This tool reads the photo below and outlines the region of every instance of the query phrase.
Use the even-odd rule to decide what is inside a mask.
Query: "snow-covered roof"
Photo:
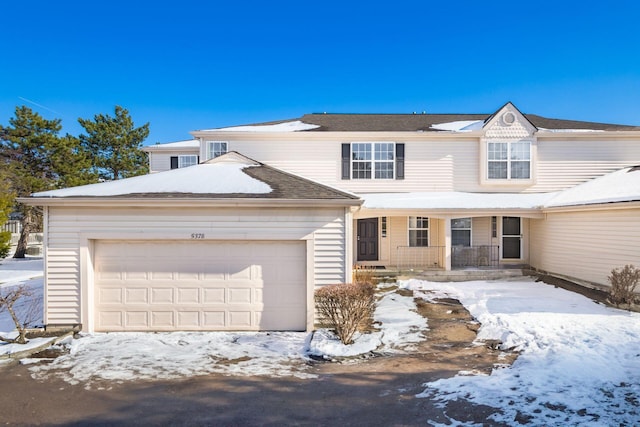
[[[158,143],[154,145],[143,147],[143,149],[154,148],[172,149],[193,148],[199,148],[201,142],[197,139],[193,139],[189,140],[179,141],[174,142],[164,143]]]
[[[464,132],[468,132],[482,129],[484,124],[484,120],[460,120],[462,121],[457,121],[441,123],[437,123],[430,126],[430,129],[445,131]]]
[[[34,193],[30,199],[39,199],[38,202],[25,199],[26,203],[39,204],[50,204],[49,200],[74,197],[102,199],[112,197],[144,199],[182,198],[187,199],[280,199],[302,201],[330,201],[349,206],[358,205],[362,202],[358,196],[280,170],[263,164],[235,152],[231,152],[197,165],[120,180],[44,192]]]
[[[542,207],[549,200],[558,193],[535,193],[527,194],[495,193],[435,192],[419,192],[417,193],[386,193],[366,194],[360,195],[364,199],[363,208],[368,209],[487,209],[534,209]]]
[[[619,202],[640,201],[640,167],[628,167],[600,177],[563,191],[559,193],[545,204],[545,207],[553,207],[570,206],[594,204]]]
[[[242,161],[227,162],[221,161],[210,161],[205,163],[189,167],[113,181],[49,191],[34,193],[32,197],[79,197],[122,196],[138,194],[157,194],[161,193],[170,194],[263,194],[273,191],[267,184],[244,173],[244,169],[260,165],[259,164]]]
[[[320,127],[317,125],[306,123],[300,120],[294,120],[296,121],[291,121],[272,124],[262,124],[242,126],[226,127],[224,128],[210,129],[204,130],[207,131],[241,132],[293,132],[310,130]]]

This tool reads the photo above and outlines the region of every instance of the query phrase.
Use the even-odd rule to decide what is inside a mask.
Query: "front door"
[[[358,219],[357,224],[357,261],[378,261],[378,218],[369,218],[367,219]]]
[[[521,231],[521,218],[517,217],[502,217],[502,235],[503,259],[521,259],[521,242],[522,238]]]

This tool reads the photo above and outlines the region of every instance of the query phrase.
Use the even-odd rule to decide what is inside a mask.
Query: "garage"
[[[315,315],[313,293],[318,287],[350,280],[352,265],[352,211],[363,203],[357,196],[279,170],[236,153],[231,152],[197,165],[119,180],[36,193],[22,202],[43,208],[45,243],[45,325],[52,329],[93,331],[308,331],[314,329]]]
[[[306,302],[307,296],[305,243],[300,241],[118,241],[107,240],[94,242],[95,264],[95,314],[95,331],[239,330],[306,330]]]

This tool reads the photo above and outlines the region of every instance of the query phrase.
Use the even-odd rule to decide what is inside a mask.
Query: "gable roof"
[[[297,176],[282,171],[248,158],[236,152],[229,153],[193,166],[119,180],[49,191],[34,193],[31,199],[41,199],[98,198],[102,199],[115,198],[159,199],[178,198],[221,199],[252,199],[321,200],[343,201],[347,205],[361,204],[358,196]]]

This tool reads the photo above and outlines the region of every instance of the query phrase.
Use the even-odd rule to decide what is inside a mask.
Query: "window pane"
[[[394,143],[375,143],[375,160],[394,160]]]
[[[488,164],[488,179],[507,179],[507,162],[490,161]]]
[[[471,247],[471,230],[452,230],[452,246],[462,246]]]
[[[372,174],[371,171],[371,162],[354,161],[352,164],[352,179],[371,179]]]
[[[394,166],[393,162],[375,162],[375,179],[393,179]]]
[[[471,218],[459,218],[457,219],[452,219],[451,221],[451,225],[452,229],[471,229]]]
[[[414,247],[428,247],[428,230],[409,230],[409,246]]]
[[[490,142],[488,145],[488,160],[507,160],[508,156],[508,144],[504,143]]]
[[[515,142],[511,143],[511,151],[510,160],[530,160],[530,143],[525,141],[521,141],[519,142]]]
[[[227,142],[210,141],[209,143],[208,141],[208,155],[209,159],[217,157],[224,154],[228,152]]]
[[[181,168],[191,166],[196,164],[197,162],[197,156],[195,155],[180,155],[182,156],[178,156],[178,168]]]
[[[371,160],[371,144],[361,143],[353,143],[352,146],[352,160]]]
[[[511,166],[511,179],[530,179],[530,161],[512,161]]]

